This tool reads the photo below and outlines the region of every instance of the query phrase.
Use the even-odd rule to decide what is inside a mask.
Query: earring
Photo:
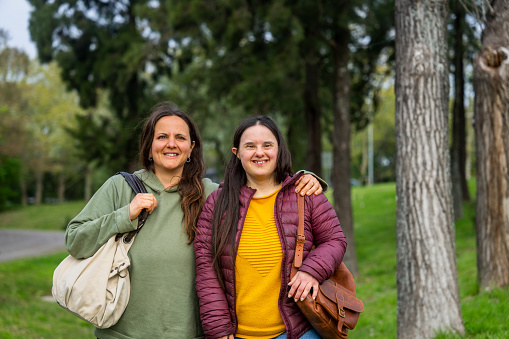
[[[148,159],[151,163],[153,160],[153,158],[152,157],[148,157]]]
[[[190,163],[191,162],[191,158],[187,158],[187,159],[186,163]]]

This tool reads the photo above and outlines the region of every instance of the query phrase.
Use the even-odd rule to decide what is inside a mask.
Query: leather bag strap
[[[133,190],[136,194],[141,193],[148,193],[142,181],[135,175],[130,173],[124,172],[118,172],[115,174],[121,174],[129,185]],[[141,229],[144,225],[148,216],[148,211],[145,209],[143,209],[138,216],[138,225],[136,230],[129,232],[129,235],[124,238],[124,242],[128,243],[131,242],[134,237]],[[117,235],[117,240],[123,235],[121,234]]]
[[[304,224],[304,197],[297,193],[298,207],[298,216],[299,220],[296,238],[296,243],[294,259],[293,266],[298,269],[302,264],[303,256],[303,250],[305,241]]]

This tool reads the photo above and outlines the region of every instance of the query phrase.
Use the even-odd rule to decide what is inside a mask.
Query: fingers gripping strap
[[[298,227],[296,239],[296,243],[294,261],[294,265],[297,269],[302,265],[303,255],[303,250],[305,241],[304,226],[304,197],[297,193],[298,201]]]
[[[136,194],[141,193],[148,193],[142,181],[135,175],[130,173],[124,172],[118,172],[115,174],[120,174],[124,177],[126,181]],[[138,226],[136,231],[132,231],[127,240],[130,241],[135,234],[142,228],[148,216],[148,211],[145,209],[141,211],[138,217]]]

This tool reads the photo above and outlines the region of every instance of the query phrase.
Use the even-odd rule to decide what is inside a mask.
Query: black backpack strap
[[[136,194],[141,193],[148,193],[142,181],[135,175],[130,173],[124,172],[118,172],[115,174],[120,174],[124,177],[126,181]],[[138,226],[136,230],[129,232],[129,236],[124,239],[125,242],[129,243],[132,239],[141,229],[145,223],[148,216],[148,211],[145,209],[143,209],[138,216]],[[118,234],[116,239],[120,238],[122,234]]]
[[[147,193],[147,191],[142,181],[135,175],[130,173],[124,172],[118,172],[115,174],[121,174],[125,179],[135,193]]]

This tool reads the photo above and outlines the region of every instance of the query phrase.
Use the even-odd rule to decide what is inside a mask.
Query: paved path
[[[0,229],[0,261],[6,261],[21,258],[38,256],[55,252],[65,250],[64,239],[64,231],[42,231],[20,230],[10,230]]]

